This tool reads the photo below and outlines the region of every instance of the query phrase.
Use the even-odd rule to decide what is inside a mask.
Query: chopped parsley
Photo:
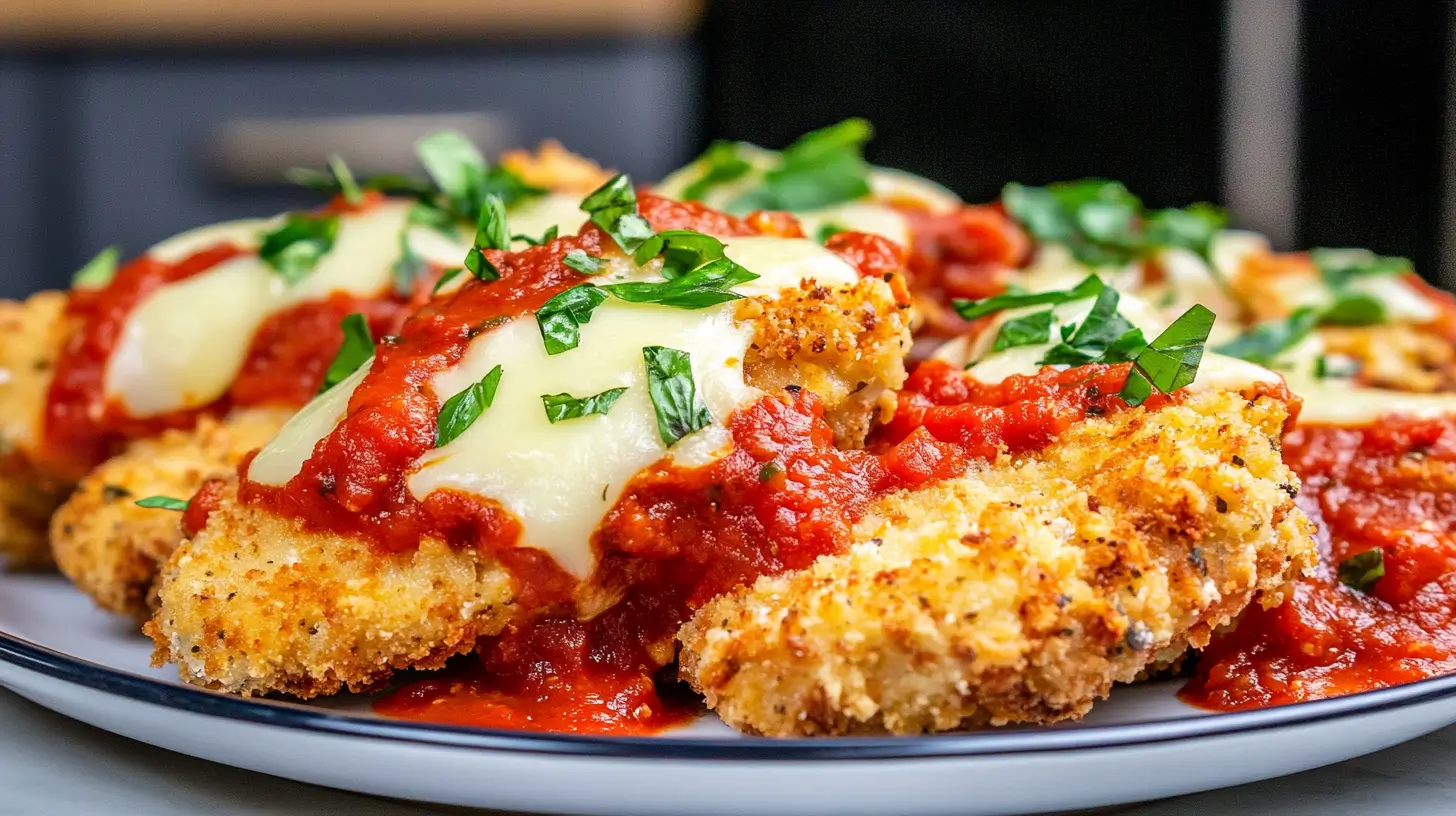
[[[1338,564],[1337,573],[1338,580],[1344,585],[1363,593],[1369,593],[1385,572],[1383,549],[1376,547],[1349,557]]]
[[[281,227],[263,235],[258,257],[271,267],[290,285],[296,284],[311,272],[325,255],[332,250],[339,227],[339,217],[333,214],[317,216],[301,213],[290,213]]]
[[[72,285],[79,288],[96,289],[103,288],[111,283],[115,276],[120,258],[120,249],[116,246],[112,246],[103,250],[81,267],[72,277]]]
[[[506,208],[502,199],[494,194],[487,194],[480,210],[477,229],[473,246],[466,256],[464,265],[478,280],[491,281],[499,280],[501,276],[499,271],[491,261],[482,253],[486,250],[510,251],[510,239],[506,219]]]
[[[580,249],[575,249],[566,253],[562,262],[569,268],[585,276],[592,276],[600,273],[607,264],[603,258],[591,255]]]
[[[551,395],[541,395],[546,415],[551,425],[565,420],[578,418],[593,414],[606,415],[621,395],[626,391],[627,387],[619,387],[604,391],[593,396],[578,399],[567,393]]]
[[[554,355],[576,348],[580,341],[580,326],[590,321],[592,313],[607,297],[607,293],[601,288],[585,283],[563,291],[546,302],[536,314],[537,321],[548,355]]]
[[[324,393],[354,373],[374,355],[374,341],[368,323],[362,314],[355,313],[347,316],[341,323],[343,341],[336,355],[326,372],[318,393]]]
[[[441,407],[439,414],[436,437],[436,447],[443,447],[456,439],[469,429],[492,404],[503,372],[502,366],[497,365],[478,382],[472,384],[459,393],[447,399]]]
[[[588,214],[591,222],[609,234],[626,253],[632,253],[645,241],[653,236],[652,226],[638,213],[636,194],[629,177],[624,174],[619,174],[588,195],[581,204],[581,210]]]
[[[671,447],[684,437],[710,424],[713,420],[707,408],[697,394],[689,354],[683,351],[659,346],[643,347],[650,396],[654,406],[660,438],[666,446]]]
[[[1119,396],[1131,406],[1141,405],[1155,389],[1163,393],[1171,393],[1192,383],[1196,377],[1206,342],[1215,320],[1214,313],[1201,305],[1195,305],[1178,318],[1150,343],[1131,358],[1134,366]]]
[[[1009,288],[1005,293],[977,301],[958,299],[952,301],[953,307],[963,319],[970,321],[999,311],[1037,305],[1055,305],[1095,297],[1106,288],[1102,280],[1092,274],[1069,290],[1029,293],[1023,290],[1013,291]]]
[[[1262,322],[1252,327],[1234,339],[1215,348],[1216,352],[1246,360],[1261,365],[1269,365],[1282,353],[1294,346],[1306,337],[1320,321],[1320,312],[1311,308],[1300,308],[1285,319]]]
[[[707,151],[694,163],[702,168],[702,176],[684,187],[681,193],[681,198],[686,201],[700,201],[713,187],[739,179],[752,169],[752,165],[739,156],[737,143],[719,140],[712,143]]]
[[[162,509],[176,511],[185,511],[191,502],[167,496],[155,495],[136,500],[135,504],[140,507],[151,509]]]
[[[777,165],[763,175],[761,182],[732,199],[725,208],[731,213],[743,213],[752,210],[776,210],[797,211],[814,210],[867,196],[872,192],[869,183],[870,167],[863,157],[863,146],[873,134],[868,120],[851,118],[802,136],[777,155]]]
[[[993,344],[993,351],[1001,351],[1015,347],[1044,344],[1049,341],[1053,314],[1052,310],[1048,309],[1033,314],[1008,320],[1001,326]]]

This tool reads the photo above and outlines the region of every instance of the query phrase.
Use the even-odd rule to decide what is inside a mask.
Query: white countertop
[[[273,778],[175,754],[76,723],[0,690],[0,816],[147,814],[158,816],[209,814],[308,814],[314,816],[415,816],[467,813],[458,809],[422,806],[344,793]],[[1130,807],[1101,810],[1098,815],[1165,816],[1199,814],[1279,814],[1283,816],[1369,816],[1456,813],[1456,731],[1454,727],[1414,742],[1324,769],[1227,790]]]

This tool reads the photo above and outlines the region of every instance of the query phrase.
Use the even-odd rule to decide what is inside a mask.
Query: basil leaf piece
[[[120,258],[120,250],[118,246],[112,246],[103,250],[81,267],[72,277],[72,285],[77,288],[98,289],[106,287],[114,279]]]
[[[465,271],[463,267],[452,267],[443,273],[436,283],[432,291],[432,295],[437,294],[451,281],[457,277]]]
[[[830,238],[838,234],[851,231],[846,227],[832,223],[824,223],[816,232],[816,241],[820,244],[826,244]]]
[[[1215,320],[1214,313],[1201,305],[1194,305],[1176,320],[1133,358],[1134,368],[1119,395],[1131,406],[1138,406],[1149,397],[1153,388],[1163,393],[1171,393],[1194,382],[1203,354],[1205,345]]]
[[[726,207],[729,212],[737,214],[756,209],[798,211],[818,209],[870,195],[869,166],[863,157],[863,146],[873,134],[868,120],[852,118],[802,136],[779,154],[779,166],[765,173],[761,184],[733,198]]]
[[[621,300],[636,303],[651,303],[686,309],[698,309],[742,298],[739,294],[731,291],[732,287],[759,278],[756,274],[725,257],[720,257],[688,272],[662,282],[636,282],[605,284],[600,287]]]
[[[1045,343],[1049,340],[1053,314],[1051,309],[1006,321],[1000,328],[993,344],[992,351],[1001,351],[1011,348]]]
[[[783,469],[774,461],[768,461],[760,469],[758,476],[759,482],[764,483],[769,482],[776,475],[783,473]]]
[[[591,397],[577,398],[567,393],[551,395],[541,395],[546,415],[552,425],[564,420],[578,418],[593,414],[605,415],[609,412],[617,400],[628,388],[620,387],[604,391]]]
[[[1315,374],[1317,379],[1342,379],[1353,378],[1359,374],[1361,367],[1360,361],[1339,355],[1319,355],[1315,362]]]
[[[1381,301],[1363,293],[1347,291],[1336,291],[1334,302],[1323,311],[1320,317],[1321,323],[1350,326],[1363,326],[1376,325],[1386,322],[1387,310]]]
[[[420,226],[430,228],[448,237],[453,238],[458,235],[459,218],[451,212],[426,202],[416,202],[406,213],[406,226]]]
[[[1112,287],[1105,287],[1099,293],[1092,309],[1079,326],[1059,344],[1051,348],[1037,364],[1041,365],[1056,364],[1081,365],[1100,360],[1114,344],[1120,349],[1125,349],[1128,345],[1142,343],[1142,333],[1117,311],[1120,294]]]
[[[739,157],[737,143],[719,140],[712,143],[704,154],[694,162],[703,166],[703,175],[683,188],[681,198],[686,201],[700,201],[713,187],[736,180],[750,171],[751,164]]]
[[[413,295],[416,282],[429,271],[430,265],[413,250],[408,238],[408,230],[401,232],[399,237],[400,255],[391,267],[391,277],[395,293],[401,298],[408,298]]]
[[[439,411],[435,447],[443,447],[459,437],[492,405],[503,372],[502,365],[496,365],[481,381],[472,384],[462,391],[446,400]]]
[[[341,323],[343,342],[326,372],[318,393],[322,394],[353,374],[373,356],[375,345],[368,323],[362,314],[354,313],[345,317]]]
[[[1002,294],[976,301],[953,299],[952,305],[960,316],[968,321],[1003,310],[1036,305],[1055,305],[1098,296],[1106,287],[1102,280],[1095,275],[1090,275],[1070,290],[1033,293],[1008,291]]]
[[[1246,360],[1261,365],[1269,365],[1280,354],[1303,340],[1319,323],[1320,315],[1315,309],[1306,307],[1297,310],[1287,318],[1259,323],[1232,340],[1215,348],[1216,352]]]
[[[1338,581],[1344,585],[1363,593],[1369,593],[1380,578],[1385,576],[1383,549],[1376,547],[1349,557],[1339,564],[1337,570]]]
[[[151,509],[162,509],[176,511],[185,511],[191,502],[167,496],[155,495],[136,500],[135,505],[141,507]]]
[[[650,225],[638,212],[636,194],[629,177],[624,174],[619,174],[588,195],[581,204],[581,210],[588,214],[591,222],[609,234],[624,251],[630,254],[654,234]]]
[[[603,258],[591,255],[580,249],[575,249],[568,252],[563,258],[563,263],[569,268],[585,276],[591,276],[596,275],[603,271],[606,262]]]
[[[290,286],[303,279],[333,247],[340,223],[338,215],[313,216],[303,213],[291,213],[281,227],[264,235],[259,251],[259,258],[275,270]]]
[[[1327,284],[1334,289],[1342,289],[1356,278],[1373,276],[1406,274],[1414,271],[1410,260],[1403,257],[1381,256],[1362,250],[1317,248],[1310,252],[1311,259]]]
[[[328,160],[329,169],[338,184],[340,194],[348,204],[356,206],[363,202],[363,192],[342,157],[337,154],[332,154]]]
[[[511,240],[524,242],[531,246],[539,246],[548,243],[557,239],[559,231],[559,226],[553,225],[544,232],[541,238],[538,239],[522,234],[511,235]]]
[[[649,393],[655,409],[660,438],[667,447],[671,447],[684,437],[712,423],[713,419],[707,408],[697,394],[689,354],[679,350],[658,346],[643,347],[644,360],[648,377]]]
[[[486,170],[486,163],[482,155],[473,143],[461,133],[454,131],[441,131],[422,138],[416,144],[416,152],[427,173],[442,193],[453,202],[471,201],[484,183]]]
[[[1149,243],[1158,246],[1183,248],[1199,256],[1217,276],[1222,274],[1214,267],[1211,255],[1212,244],[1218,232],[1227,225],[1227,212],[1209,203],[1196,203],[1182,209],[1169,208],[1156,211],[1148,217],[1145,232]]]
[[[545,303],[537,313],[536,317],[546,350],[550,356],[576,348],[580,340],[580,326],[590,321],[592,312],[606,300],[608,294],[600,288],[589,284],[582,284],[557,294]]]

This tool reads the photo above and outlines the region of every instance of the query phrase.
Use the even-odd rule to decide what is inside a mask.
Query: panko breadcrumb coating
[[[182,544],[162,571],[158,609],[144,629],[156,642],[155,663],[176,662],[184,681],[242,694],[277,692],[306,697],[367,688],[386,679],[394,670],[436,668],[452,655],[473,650],[477,637],[498,633],[504,625],[538,610],[518,608],[511,574],[492,559],[433,540],[423,541],[417,553],[383,554],[366,541],[309,531],[298,522],[235,502],[235,487],[198,536]],[[871,408],[861,394],[878,394],[904,382],[902,350],[909,345],[908,319],[883,280],[867,279],[833,291],[806,285],[753,305],[739,304],[737,315],[755,327],[755,341],[743,366],[748,383],[767,392],[787,382],[831,382],[825,402],[829,415],[852,434],[845,444],[861,444]]]
[[[12,568],[48,567],[52,559],[45,535],[49,517],[71,486],[38,470],[32,457],[38,443],[42,410],[53,367],[62,347],[69,323],[63,316],[67,296],[60,292],[41,292],[22,302],[0,301],[0,552]]]
[[[151,592],[158,569],[182,540],[179,513],[139,507],[134,502],[149,495],[189,499],[206,479],[231,477],[245,454],[265,444],[282,427],[292,412],[279,409],[239,410],[223,420],[204,417],[194,430],[169,430],[156,439],[138,441],[91,472],[51,519],[51,542],[58,568],[103,609],[144,621],[151,611]]]
[[[1278,400],[1212,391],[1154,412],[1138,409],[1076,425],[1044,451],[1024,458],[1004,458],[947,484],[889,495],[857,527],[858,546],[797,573],[768,578],[707,605],[682,629],[681,672],[725,721],[744,731],[773,736],[932,732],[990,724],[1045,723],[1080,717],[1117,682],[1130,681],[1148,664],[1206,644],[1211,633],[1253,602],[1277,605],[1287,584],[1313,562],[1312,524],[1293,505],[1298,479],[1282,464],[1278,441],[1287,410]]]

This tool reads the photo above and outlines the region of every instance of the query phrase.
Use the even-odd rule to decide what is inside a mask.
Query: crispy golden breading
[[[1327,352],[1346,356],[1360,361],[1360,382],[1371,386],[1409,392],[1431,393],[1456,391],[1456,348],[1445,338],[1409,324],[1390,324],[1364,327],[1329,327],[1319,330]]]
[[[43,405],[55,363],[69,328],[63,314],[66,296],[59,292],[41,292],[22,302],[0,301],[0,550],[11,567],[33,568],[49,565],[52,559],[45,538],[47,519],[72,485],[37,470],[31,457],[39,441]]]
[[[136,499],[157,495],[188,499],[210,478],[230,478],[245,455],[268,442],[292,413],[281,409],[243,409],[224,419],[203,418],[194,430],[171,430],[157,438],[135,442],[126,451],[99,466],[87,476],[51,519],[51,540],[56,562],[61,571],[104,609],[143,621],[151,612],[151,592],[158,568],[182,540],[178,513],[135,506]]]
[[[526,184],[559,192],[578,192],[583,194],[591,192],[612,178],[614,174],[591,160],[573,153],[554,140],[545,140],[534,153],[526,150],[513,150],[502,154],[499,161],[501,165],[515,174]]]
[[[1050,722],[1081,716],[1118,681],[1130,681],[1148,664],[1206,644],[1212,630],[1229,621],[1252,601],[1277,604],[1287,583],[1313,561],[1312,525],[1294,506],[1297,478],[1281,463],[1278,441],[1286,406],[1266,396],[1250,403],[1234,393],[1193,394],[1185,403],[1149,413],[1139,409],[1079,424],[1037,456],[1000,460],[953,482],[885,497],[857,528],[858,546],[795,574],[768,578],[705,606],[682,630],[682,674],[730,726],[772,736],[939,731],[989,724]]]
[[[380,555],[363,542],[303,531],[294,521],[236,504],[236,486],[230,487],[200,535],[179,547],[162,569],[158,613],[144,628],[156,644],[154,663],[176,662],[184,681],[250,696],[279,690],[304,698],[335,693],[344,688],[366,690],[403,668],[439,668],[450,656],[472,650],[478,637],[498,631],[512,612],[511,580],[499,566],[470,550],[458,550],[427,540],[414,552]]]
[[[472,650],[476,637],[497,632],[506,623],[536,610],[515,608],[512,578],[503,567],[473,552],[449,549],[437,541],[424,541],[418,553],[379,554],[369,542],[310,532],[294,522],[229,500],[210,516],[206,528],[194,539],[183,542],[161,573],[158,611],[146,628],[156,643],[155,661],[178,663],[184,681],[240,693],[280,692],[306,697],[368,687],[400,668],[437,668],[448,656]],[[760,341],[744,364],[748,383],[766,391],[789,382],[826,384],[826,406],[848,427],[864,428],[869,408],[855,400],[856,390],[878,393],[903,381],[905,374],[899,350],[909,341],[904,318],[882,280],[868,280],[843,290],[785,293],[761,310],[745,306],[739,317],[751,322]],[[872,320],[864,312],[870,308],[882,311]]]

